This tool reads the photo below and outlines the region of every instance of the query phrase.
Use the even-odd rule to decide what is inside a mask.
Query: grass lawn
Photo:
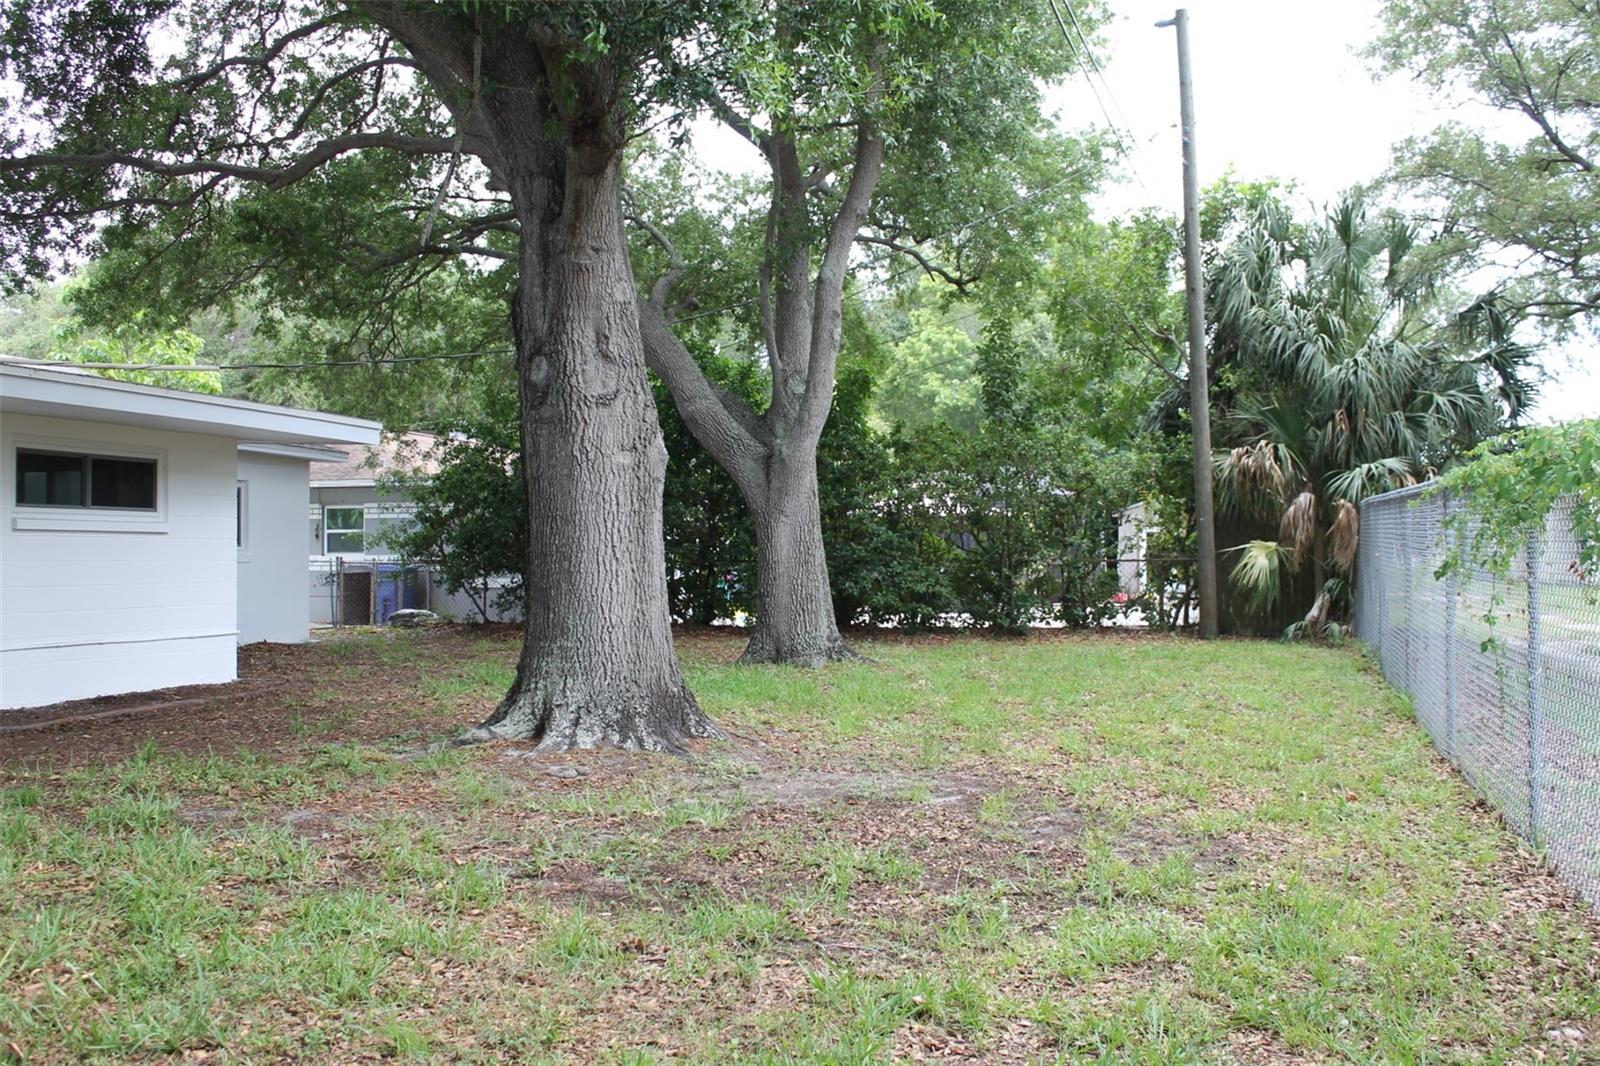
[[[1600,925],[1441,763],[1401,702],[1354,650],[1154,637],[1051,637],[1011,643],[965,638],[868,644],[874,662],[813,673],[732,667],[737,642],[703,635],[679,642],[695,692],[732,737],[690,762],[607,753],[533,759],[517,744],[428,752],[423,743],[479,719],[511,679],[515,634],[454,630],[347,637],[308,647],[245,649],[239,687],[185,693],[194,703],[0,739],[0,1059],[354,1060],[387,1056],[489,1062],[1600,1062]]]

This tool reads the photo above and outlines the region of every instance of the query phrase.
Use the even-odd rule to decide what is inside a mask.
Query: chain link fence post
[[[1416,591],[1415,576],[1415,546],[1413,512],[1408,507],[1403,513],[1401,545],[1404,561],[1404,597],[1402,605],[1402,619],[1404,642],[1403,660],[1405,672],[1405,687],[1408,692],[1414,693],[1416,688],[1414,671],[1416,659],[1413,649],[1413,638],[1417,612],[1415,608]]]
[[[1508,572],[1468,556],[1481,526],[1470,496],[1445,497],[1424,485],[1369,498],[1362,503],[1355,611],[1356,634],[1373,649],[1388,680],[1411,697],[1413,710],[1444,756],[1517,833],[1540,848],[1555,868],[1591,903],[1600,908],[1600,589],[1580,561],[1585,548],[1573,519],[1574,500],[1565,498],[1527,538]],[[1435,577],[1445,559],[1458,562],[1442,579]],[[1442,633],[1443,653],[1432,642]]]
[[[1543,530],[1536,530],[1528,536],[1526,562],[1528,609],[1528,708],[1529,812],[1531,837],[1536,845],[1541,841],[1542,828],[1544,768],[1543,763],[1543,673],[1541,573]]]
[[[1458,695],[1458,653],[1457,612],[1460,590],[1459,566],[1462,553],[1463,538],[1459,529],[1454,534],[1457,566],[1452,567],[1445,582],[1444,636],[1445,640],[1445,755],[1453,764],[1459,766],[1456,751],[1456,730]],[[1449,537],[1450,525],[1456,511],[1456,502],[1451,494],[1445,494],[1443,504],[1443,533]]]

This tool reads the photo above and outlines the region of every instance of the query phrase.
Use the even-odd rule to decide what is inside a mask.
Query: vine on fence
[[[1445,517],[1445,531],[1455,533],[1436,576],[1441,578],[1475,564],[1503,578],[1530,537],[1542,531],[1547,516],[1563,497],[1573,498],[1572,528],[1579,545],[1579,556],[1570,563],[1581,581],[1600,571],[1600,418],[1545,427],[1524,428],[1487,441],[1469,452],[1469,461],[1453,468],[1437,481],[1427,495],[1449,493],[1466,504]]]

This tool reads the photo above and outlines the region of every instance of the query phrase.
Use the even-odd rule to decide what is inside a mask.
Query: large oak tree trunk
[[[755,625],[741,663],[781,663],[809,666],[858,657],[841,639],[835,616],[822,533],[814,448],[785,466],[773,461],[764,491],[749,499],[756,529],[758,580]]]
[[[587,83],[574,77],[577,102],[559,115],[534,93],[500,94],[484,106],[497,149],[495,173],[510,191],[520,233],[519,275],[513,304],[529,529],[525,639],[514,685],[493,714],[463,739],[533,739],[541,750],[604,747],[683,753],[692,739],[720,735],[687,689],[675,658],[668,605],[662,526],[666,452],[647,377],[633,279],[623,228],[620,202],[621,122],[603,87],[586,98]],[[544,70],[526,52],[525,70],[505,62],[515,84],[536,85]],[[486,46],[492,56],[520,45],[514,39]]]

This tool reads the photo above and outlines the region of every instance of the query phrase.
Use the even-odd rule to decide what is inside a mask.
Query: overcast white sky
[[[1392,143],[1435,127],[1445,115],[1405,77],[1376,83],[1357,51],[1376,36],[1380,0],[1346,0],[1316,4],[1286,0],[1188,0],[1197,124],[1196,145],[1202,187],[1232,169],[1241,180],[1276,178],[1294,182],[1298,207],[1323,206],[1348,186],[1376,178],[1388,165]],[[1181,150],[1178,121],[1175,30],[1153,25],[1172,16],[1175,5],[1147,0],[1111,0],[1115,14],[1098,54],[1111,95],[1105,104],[1127,132],[1135,174],[1102,195],[1101,212],[1112,216],[1147,205],[1181,212]],[[1547,381],[1534,414],[1539,421],[1600,416],[1600,348],[1580,341],[1546,357]],[[1052,99],[1069,127],[1104,123],[1099,108],[1081,76]],[[1450,109],[1455,118],[1497,129],[1493,113],[1462,100]]]

